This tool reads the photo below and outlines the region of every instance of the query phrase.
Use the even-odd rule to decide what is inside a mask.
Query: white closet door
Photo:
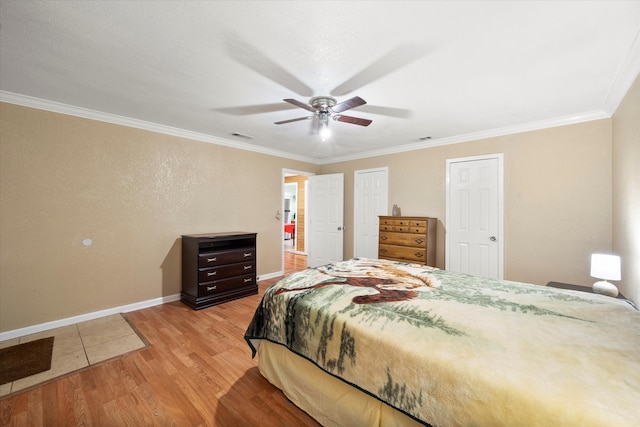
[[[446,227],[447,235],[446,266],[447,270],[500,279],[503,278],[502,241],[502,155],[447,160],[447,212]]]

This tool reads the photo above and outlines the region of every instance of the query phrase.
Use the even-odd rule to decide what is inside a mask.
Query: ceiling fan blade
[[[399,108],[378,106],[367,104],[358,110],[359,112],[376,114],[381,115],[392,117],[401,118],[410,118],[412,114],[412,110],[403,109]]]
[[[286,120],[282,121],[275,122],[273,123],[277,125],[284,124],[299,121],[305,120],[309,120],[313,118],[313,116],[308,116],[310,117],[301,117],[293,119]]]
[[[333,116],[334,120],[362,126],[367,126],[371,124],[372,120],[365,119],[349,116],[339,115],[335,115],[337,116]]]
[[[279,103],[275,103],[273,104],[249,105],[243,106],[229,107],[213,109],[212,111],[217,111],[226,114],[240,116],[258,114],[281,111],[292,110],[292,107],[285,104]]]
[[[317,111],[316,109],[307,104],[294,99],[283,99],[284,101],[299,107],[307,110],[313,113],[316,113]]]
[[[266,56],[258,49],[252,46],[243,40],[236,34],[229,34],[227,38],[227,46],[230,57],[261,75],[302,96],[311,96],[314,90],[301,81],[281,66]]]
[[[358,106],[366,104],[365,100],[357,96],[337,104],[330,109],[335,113],[339,113]]]
[[[373,82],[387,75],[392,73],[424,56],[428,51],[427,46],[415,45],[404,45],[396,48],[389,52],[331,91],[331,96],[342,96]]]

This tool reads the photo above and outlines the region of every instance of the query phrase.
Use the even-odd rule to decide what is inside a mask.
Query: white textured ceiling
[[[640,69],[640,1],[407,1],[14,1],[0,0],[0,88],[3,100],[18,103],[34,98],[44,105],[64,105],[113,117],[123,117],[139,124],[237,146],[256,145],[256,149],[320,163],[506,132],[609,116]],[[309,120],[276,126],[273,122],[308,115],[307,111],[281,101],[290,97],[305,102],[316,95],[332,95],[340,102],[357,95],[368,103],[344,113],[374,120],[369,128],[331,121],[332,137],[324,142],[310,133]],[[250,141],[230,135],[235,132],[253,136]],[[416,142],[427,135],[431,141]]]

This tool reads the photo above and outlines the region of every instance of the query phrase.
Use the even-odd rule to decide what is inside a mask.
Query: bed
[[[508,281],[481,278],[419,265],[373,259],[357,258],[293,273],[267,289],[244,336],[263,375],[284,392],[289,399],[325,426],[402,426],[415,425],[450,426],[640,426],[640,313],[626,301],[600,295]]]

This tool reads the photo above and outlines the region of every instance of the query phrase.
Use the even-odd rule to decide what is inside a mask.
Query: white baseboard
[[[119,313],[124,313],[180,300],[180,294],[175,294],[164,297],[157,298],[140,302],[93,312],[53,321],[4,332],[0,332],[0,342],[56,328],[70,325],[107,316]],[[270,279],[285,275],[283,271],[270,273],[259,276],[258,281]]]
[[[122,306],[107,309],[53,321],[4,332],[0,332],[0,342],[11,339],[56,328],[70,325],[107,316],[114,314],[133,311],[180,300],[180,294],[176,294],[167,296],[139,302]]]
[[[257,280],[258,281],[266,280],[276,278],[284,275],[284,271],[278,271],[280,272],[275,272],[262,275],[259,276]]]

